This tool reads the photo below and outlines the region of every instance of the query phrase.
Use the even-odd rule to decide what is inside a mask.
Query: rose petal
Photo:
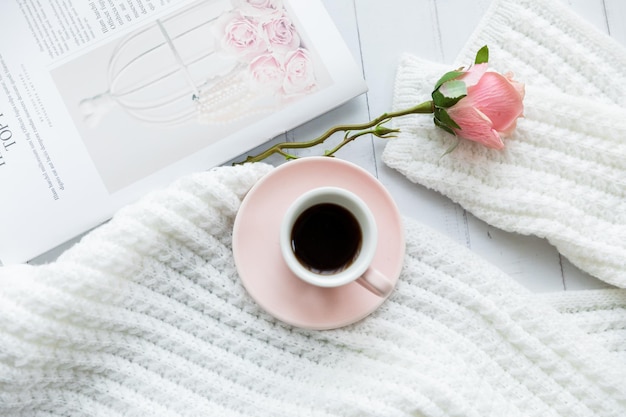
[[[474,141],[482,144],[485,146],[496,149],[502,149],[504,144],[497,130],[493,128],[493,124],[489,118],[483,113],[471,105],[470,101],[466,99],[462,99],[454,106],[448,109],[448,114],[462,129],[453,129],[459,137]]]
[[[468,88],[477,84],[486,72],[488,68],[488,63],[483,63],[481,64],[477,64],[472,66],[462,75],[458,79],[463,80]]]
[[[488,117],[493,124],[493,128],[500,132],[509,131],[511,126],[523,112],[523,106],[520,86],[515,86],[505,77],[500,74],[493,72],[486,72],[480,80],[475,86],[469,88],[467,97],[473,106],[474,106]]]

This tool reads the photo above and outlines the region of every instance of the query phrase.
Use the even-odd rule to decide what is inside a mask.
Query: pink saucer
[[[289,205],[302,193],[321,186],[336,186],[346,188],[360,197],[369,207],[376,219],[379,232],[378,248],[372,265],[387,276],[395,285],[400,274],[403,262],[405,249],[404,231],[398,208],[388,192],[377,179],[363,169],[347,161],[329,157],[306,157],[283,164],[258,181],[244,198],[234,223],[233,236],[233,250],[238,272],[247,291],[263,309],[278,319],[298,327],[314,329],[331,329],[351,324],[364,318],[380,306],[385,299],[374,295],[355,282],[337,288],[320,288],[304,282],[295,276],[288,268],[282,257],[279,244],[280,222]]]

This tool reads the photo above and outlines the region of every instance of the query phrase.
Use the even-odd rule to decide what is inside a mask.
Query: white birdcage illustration
[[[257,57],[247,54],[234,54],[224,50],[224,42],[221,36],[220,18],[242,13],[242,6],[256,12],[255,6],[245,0],[204,0],[194,4],[129,35],[118,44],[110,59],[107,72],[108,90],[93,97],[83,100],[80,104],[86,125],[96,126],[111,108],[118,106],[135,118],[146,123],[164,125],[176,125],[194,120],[201,123],[228,123],[255,113],[271,111],[279,103],[278,95],[259,87],[258,79],[250,75],[250,62]],[[270,8],[258,9],[257,16],[244,16],[240,18],[244,23],[254,22],[250,30],[262,30],[270,19],[284,18],[284,9],[273,1]],[[265,48],[250,49],[258,55],[275,53],[268,35],[259,33],[255,35],[269,46]],[[233,36],[253,36],[235,27]],[[299,43],[295,28],[292,36],[297,42],[296,49],[306,52]],[[313,78],[307,75],[311,79],[304,90],[309,91],[314,85]],[[280,60],[283,65],[288,52],[281,50]],[[289,44],[294,50],[294,41]],[[287,27],[283,21],[281,28]]]

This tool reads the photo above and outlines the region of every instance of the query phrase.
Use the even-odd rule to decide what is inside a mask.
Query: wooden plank
[[[626,2],[623,0],[604,0],[605,7],[607,18],[608,31],[611,36],[623,45],[626,46]]]
[[[364,71],[369,86],[368,101],[370,116],[374,117],[391,110],[395,76],[399,60],[403,54],[408,53],[435,61],[441,61],[442,55],[435,0],[419,0],[415,1],[395,0],[382,2],[369,0],[355,2],[362,52]],[[410,182],[403,176],[380,162],[380,157],[385,145],[385,141],[377,138],[374,142],[374,153],[378,160],[377,170],[379,178],[392,194],[403,214],[428,224],[463,244],[467,242],[467,231],[461,208],[442,195]],[[425,119],[431,117],[424,114]]]
[[[437,32],[434,11],[434,1],[426,0],[408,1],[404,0],[376,1],[367,0],[355,2],[361,45],[364,72],[369,84],[368,96],[370,112],[373,117],[390,110],[391,106],[394,77],[398,62],[402,54],[408,52],[418,55],[427,59],[439,59],[438,43],[436,37]]]
[[[450,0],[442,1],[440,0],[436,2],[436,6],[438,29],[440,33],[441,43],[442,63],[450,63],[454,62],[459,53],[467,42],[469,37],[473,34],[491,4],[491,0],[479,0],[468,2],[465,0]]]

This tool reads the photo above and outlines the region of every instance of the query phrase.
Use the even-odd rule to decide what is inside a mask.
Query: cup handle
[[[387,277],[377,270],[371,267],[366,270],[364,274],[356,280],[356,282],[374,294],[381,297],[386,297],[390,294],[394,287],[394,285]]]

